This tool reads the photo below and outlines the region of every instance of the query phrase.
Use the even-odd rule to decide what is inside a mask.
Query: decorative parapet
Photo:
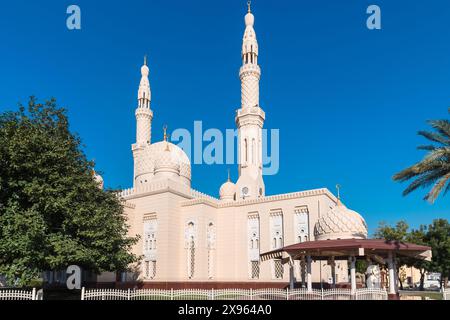
[[[196,199],[201,198],[199,199],[204,199],[209,200],[215,202],[219,201],[218,200],[218,199],[214,197],[201,192],[194,189],[191,189],[191,196]]]
[[[304,198],[308,197],[324,195],[330,198],[332,201],[337,202],[337,198],[326,188],[320,188],[322,189],[317,189],[298,192],[267,196],[255,199],[240,200],[236,201],[224,202],[219,202],[214,198],[216,201],[212,202],[210,199],[204,198],[196,198],[192,200],[188,200],[181,203],[182,206],[190,206],[200,204],[206,204],[212,206],[216,208],[233,207],[238,206],[245,206],[255,204],[277,201],[290,200],[288,199]]]
[[[121,202],[123,206],[123,207],[133,209],[137,208],[136,207],[136,205],[132,203],[128,202],[124,200],[121,201]]]
[[[255,204],[301,198],[324,195],[330,198],[332,201],[337,202],[337,198],[326,188],[317,189],[298,192],[267,196],[259,198],[226,202],[221,202],[216,198],[191,188],[189,192],[189,187],[182,185],[171,180],[165,180],[158,183],[154,183],[143,187],[137,191],[134,188],[126,189],[119,193],[118,196],[123,199],[128,199],[163,190],[172,191],[191,197],[191,199],[182,202],[180,206],[191,206],[201,204],[205,204],[217,208],[240,206],[245,206]]]
[[[118,195],[120,198],[124,198],[134,194],[134,188],[128,188],[130,189],[125,189],[119,192],[118,191]]]

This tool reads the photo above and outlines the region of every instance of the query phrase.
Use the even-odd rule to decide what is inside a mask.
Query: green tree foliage
[[[419,287],[422,292],[424,289],[424,285],[425,275],[427,271],[431,270],[431,263],[428,261],[411,258],[404,258],[404,261],[407,266],[416,268],[420,274],[420,285]],[[426,246],[430,245],[427,240],[427,227],[422,225],[416,230],[411,230],[406,236],[406,240],[407,242]]]
[[[450,189],[450,121],[445,119],[443,120],[437,120],[429,121],[429,123],[435,131],[434,132],[420,131],[419,134],[432,142],[432,144],[417,147],[420,150],[424,150],[428,152],[424,159],[410,167],[394,175],[393,180],[403,182],[414,179],[410,185],[404,190],[403,194],[406,195],[419,188],[426,188],[432,186],[431,190],[427,193],[424,199],[433,203],[441,193],[446,194]]]
[[[137,261],[139,258],[129,252],[138,239],[127,237],[127,227],[121,203],[112,191],[104,191],[99,188],[92,175],[94,164],[88,160],[81,149],[79,136],[70,133],[68,119],[65,110],[57,107],[55,99],[40,104],[32,96],[27,107],[21,106],[18,112],[7,112],[0,115],[0,273],[6,276],[9,281],[21,285],[26,285],[34,278],[39,277],[41,271],[62,269],[71,264],[75,264],[98,273],[103,271],[126,270],[129,264]]]
[[[394,227],[390,226],[383,222],[381,222],[378,228],[375,232],[374,237],[380,239],[384,239],[388,241],[399,242],[405,242],[406,238],[407,238],[409,226],[404,220],[398,222]],[[396,257],[397,274],[400,285],[400,289],[403,289],[403,285],[401,280],[400,269],[401,266],[406,264],[407,261],[402,257]]]
[[[441,273],[441,285],[447,286],[449,275],[450,277],[450,226],[449,222],[445,219],[437,219],[428,227],[428,231],[425,237],[425,242],[429,244],[432,248],[432,262],[430,267],[432,271]]]
[[[395,226],[394,227],[390,226],[384,222],[381,222],[374,234],[375,238],[384,239],[390,241],[405,241],[405,239],[408,233],[409,226],[406,221],[400,220],[402,221],[397,222]]]
[[[429,246],[432,248],[432,262],[406,257],[397,257],[397,268],[404,265],[418,269],[421,275],[420,284],[420,290],[423,290],[424,279],[427,271],[436,272],[441,273],[441,286],[447,284],[450,273],[450,223],[445,219],[435,219],[432,224],[428,226],[422,225],[417,229],[409,230],[408,224],[404,221],[400,221],[393,227],[381,222],[374,235],[376,238],[385,239],[389,241],[396,241],[413,243],[415,244]]]

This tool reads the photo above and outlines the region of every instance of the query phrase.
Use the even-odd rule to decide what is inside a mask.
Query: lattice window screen
[[[194,241],[192,241],[190,245],[189,252],[189,275],[188,273],[189,278],[193,278],[195,273],[195,248]]]
[[[276,259],[275,261],[274,259],[274,275],[276,279],[282,279],[283,277],[283,268],[282,261],[280,259]]]
[[[259,279],[260,269],[260,265],[259,261],[252,261],[251,264],[251,278],[254,279]]]
[[[157,261],[151,261],[151,271],[150,275],[151,279],[154,279],[156,276],[156,265]]]
[[[145,261],[144,268],[144,270],[145,278],[149,278],[150,277],[150,273],[149,266],[150,268],[149,264],[149,261]]]

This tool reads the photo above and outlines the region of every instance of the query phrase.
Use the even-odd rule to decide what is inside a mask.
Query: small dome
[[[236,185],[232,182],[229,179],[228,181],[224,183],[221,187],[219,192],[220,196],[220,200],[234,200],[234,198],[236,191]]]
[[[94,171],[93,172],[93,177],[95,181],[98,185],[100,189],[103,189],[104,187],[104,181],[102,177]]]
[[[318,221],[315,225],[314,234],[317,240],[349,239],[366,239],[368,234],[367,224],[360,214],[354,211],[349,209],[339,201],[337,206],[331,209],[322,217]]]

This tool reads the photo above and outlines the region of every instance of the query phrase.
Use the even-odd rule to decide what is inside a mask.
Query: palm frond
[[[449,181],[450,183],[450,172],[447,173],[447,174],[440,178],[436,184],[433,187],[430,192],[423,198],[431,203],[434,203],[437,198],[444,188],[446,184],[448,184],[446,190],[450,186]]]
[[[450,189],[450,121],[446,119],[441,120],[432,120],[427,122],[435,131],[420,131],[417,133],[437,145],[431,144],[421,145],[417,148],[428,152],[423,159],[417,163],[397,173],[393,176],[393,180],[403,182],[413,180],[402,193],[406,195],[420,188],[424,188],[432,186],[431,190],[427,193],[424,199],[433,203],[443,191],[445,195]],[[447,110],[450,112],[450,108]]]
[[[449,144],[450,132],[450,122],[447,120],[431,120],[433,121],[429,121],[429,124],[443,136],[447,138],[447,145]]]
[[[427,155],[423,160],[416,164],[405,169],[398,173],[393,176],[393,180],[396,181],[403,182],[415,177],[425,174],[429,172],[437,170],[441,170],[445,164],[442,160],[438,159],[431,160]]]
[[[425,188],[433,184],[444,175],[446,174],[440,171],[434,171],[429,173],[421,175],[421,176],[417,178],[403,191],[403,195],[405,196],[418,189],[419,188]]]
[[[419,131],[418,134],[422,136],[431,141],[439,143],[443,145],[449,145],[449,140],[441,135],[435,132],[421,131]]]
[[[421,145],[416,148],[419,150],[432,151],[436,149],[437,148],[439,147],[432,145]]]

